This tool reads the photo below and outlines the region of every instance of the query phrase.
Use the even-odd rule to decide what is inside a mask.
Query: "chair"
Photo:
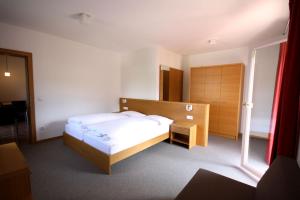
[[[27,125],[28,120],[27,109],[27,105],[26,101],[12,101],[12,105],[14,109],[15,114],[18,121],[23,121],[25,120]]]
[[[13,137],[17,138],[16,139],[17,142],[18,140],[18,126],[16,117],[14,109],[12,105],[2,105],[0,108],[0,126],[8,126],[8,125],[12,126],[14,130],[13,131]]]

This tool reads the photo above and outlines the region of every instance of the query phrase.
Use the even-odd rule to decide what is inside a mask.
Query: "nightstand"
[[[176,142],[187,145],[189,149],[196,145],[196,139],[197,125],[193,123],[189,122],[179,122],[181,121],[171,124],[170,139],[170,143]]]

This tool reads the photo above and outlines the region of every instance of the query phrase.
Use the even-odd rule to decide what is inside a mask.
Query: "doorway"
[[[0,143],[15,142],[36,143],[35,111],[34,98],[33,80],[32,57],[32,53],[0,48],[0,64],[1,68],[0,79],[1,83],[0,90]]]
[[[160,79],[159,84],[159,100],[164,101],[171,101],[182,102],[183,96],[183,71],[178,69],[173,68],[161,65],[159,69],[160,73],[159,74]]]
[[[279,44],[285,40],[280,41],[255,48],[252,52],[249,79],[249,87],[246,102],[243,104],[246,117],[244,123],[244,131],[242,145],[241,168],[251,175],[258,181],[268,168],[267,162],[265,159],[271,125],[271,119],[272,109],[278,64],[279,54]]]

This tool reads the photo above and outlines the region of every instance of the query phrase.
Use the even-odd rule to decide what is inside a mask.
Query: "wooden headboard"
[[[176,102],[163,101],[149,100],[137,99],[125,98],[121,98],[119,103],[120,107],[120,111],[124,111],[129,110],[137,111],[148,115],[152,114],[161,115],[167,117],[175,121],[185,121],[192,122],[197,124],[197,132],[196,141],[197,145],[207,146],[208,137],[209,115],[209,104],[192,103]],[[187,112],[186,108],[186,104],[192,105],[192,110]],[[186,119],[186,115],[194,116],[192,120]]]

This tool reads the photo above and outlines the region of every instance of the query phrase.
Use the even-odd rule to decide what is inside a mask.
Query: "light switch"
[[[128,110],[128,107],[123,107],[123,110]]]
[[[188,115],[187,114],[186,119],[191,120],[193,120],[193,116],[192,115]]]

